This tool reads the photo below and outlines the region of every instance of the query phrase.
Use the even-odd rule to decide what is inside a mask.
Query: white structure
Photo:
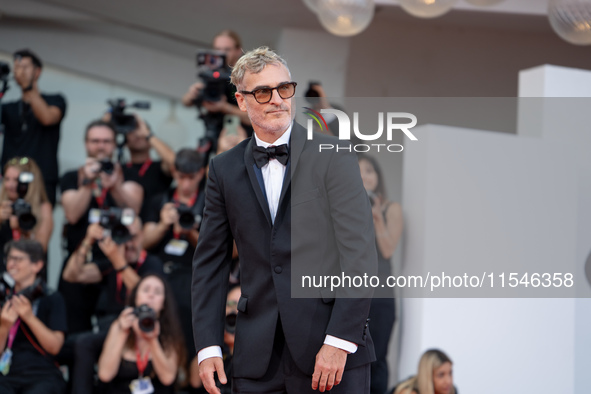
[[[521,72],[519,89],[521,97],[564,97],[551,99],[526,99],[519,102],[518,135],[512,135],[429,125],[416,130],[420,142],[405,144],[403,187],[403,203],[406,227],[402,273],[418,269],[436,272],[451,266],[493,268],[496,273],[536,269],[540,272],[573,272],[575,281],[587,290],[591,288],[585,277],[584,265],[591,248],[591,160],[588,151],[591,144],[589,100],[563,98],[591,96],[591,72],[547,66]],[[410,298],[402,300],[400,379],[415,374],[421,352],[433,347],[442,349],[454,360],[454,382],[462,393],[587,393],[591,384],[588,371],[591,366],[590,348],[591,304],[590,299],[556,298]],[[469,296],[487,297],[473,290]]]

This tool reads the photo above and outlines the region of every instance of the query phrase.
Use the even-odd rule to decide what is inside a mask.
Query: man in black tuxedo
[[[233,67],[232,81],[237,87],[236,99],[241,110],[247,112],[255,131],[254,136],[213,159],[210,165],[203,222],[193,264],[192,300],[194,333],[204,387],[211,393],[219,393],[214,381],[214,371],[222,383],[226,382],[220,347],[223,343],[225,302],[234,240],[239,254],[242,293],[239,302],[234,353],[233,393],[276,393],[303,394],[329,390],[334,393],[360,394],[369,393],[369,365],[375,358],[367,321],[370,303],[371,294],[371,289],[360,290],[320,288],[304,289],[307,298],[292,298],[292,290],[301,285],[302,275],[321,273],[329,275],[372,275],[378,270],[370,203],[362,183],[355,154],[345,151],[319,152],[319,144],[343,142],[333,137],[316,134],[312,140],[306,140],[306,130],[293,122],[295,86],[284,59],[263,46],[246,54]]]

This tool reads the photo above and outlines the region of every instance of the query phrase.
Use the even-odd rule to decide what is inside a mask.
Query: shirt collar
[[[276,146],[284,144],[288,144],[289,146],[290,135],[292,130],[293,122],[292,122],[288,128],[277,140],[272,143],[268,143],[259,139],[255,132],[253,133],[254,135],[257,146],[261,146],[265,148],[266,148],[272,145]]]

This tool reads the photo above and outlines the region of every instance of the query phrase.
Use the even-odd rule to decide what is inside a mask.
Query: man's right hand
[[[163,205],[163,206],[160,212],[160,220],[163,226],[167,227],[178,222],[178,212],[176,208],[174,203],[167,203]]]
[[[97,159],[91,158],[87,158],[85,164],[83,168],[84,177],[87,179],[95,179],[99,173],[101,166]]]
[[[10,328],[15,323],[19,316],[15,309],[12,305],[12,303],[9,299],[2,308],[0,317],[1,325]]]
[[[204,388],[206,389],[209,394],[221,394],[220,390],[215,384],[214,373],[217,372],[219,380],[223,384],[227,384],[227,378],[225,372],[222,358],[218,357],[212,357],[204,360],[199,364],[199,375],[203,383]]]
[[[204,87],[205,85],[201,82],[197,82],[193,84],[189,87],[189,88],[185,94],[182,99],[183,104],[188,107],[192,106],[199,93]]]

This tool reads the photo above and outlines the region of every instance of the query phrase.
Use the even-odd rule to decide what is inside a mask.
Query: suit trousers
[[[260,379],[234,378],[232,382],[232,394],[316,394],[320,391],[312,389],[312,377],[302,372],[296,365],[287,346],[280,321],[278,320],[271,357],[267,371],[264,376]],[[332,388],[330,394],[370,394],[370,363],[355,368],[344,371],[343,378],[340,384]]]

